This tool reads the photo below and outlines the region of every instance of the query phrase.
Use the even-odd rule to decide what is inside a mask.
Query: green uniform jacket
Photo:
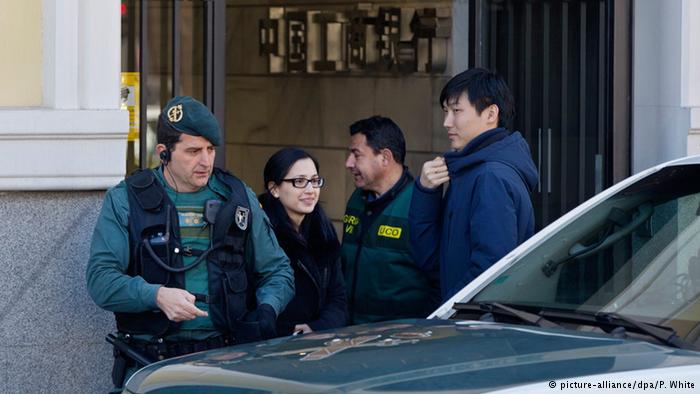
[[[126,183],[122,181],[107,192],[93,235],[86,275],[88,292],[97,305],[112,312],[140,312],[157,309],[156,300],[156,292],[161,285],[148,283],[140,276],[133,277],[126,274],[130,257],[129,245],[128,222],[129,209]],[[256,283],[249,284],[256,289],[256,296],[258,305],[265,303],[271,305],[279,316],[294,295],[294,275],[287,257],[279,246],[267,216],[261,208],[254,193],[247,187],[247,192],[252,218],[250,233],[246,247],[246,262],[250,265],[247,270],[255,273]],[[221,181],[212,176],[207,185],[225,201],[229,196],[227,186]],[[154,170],[159,181],[167,188],[160,170]]]
[[[403,187],[399,190],[391,191],[380,197],[392,199],[380,213],[375,212],[371,220],[372,211],[366,198],[367,193],[357,188],[350,198],[343,221],[343,239],[341,253],[348,296],[348,304],[350,324],[354,324],[404,318],[427,317],[439,304],[439,285],[436,272],[425,272],[418,267],[411,256],[408,229],[408,212],[414,186],[412,181],[398,181]]]

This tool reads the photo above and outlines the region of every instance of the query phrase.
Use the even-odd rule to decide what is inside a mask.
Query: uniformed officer
[[[265,214],[260,207],[254,194],[243,182],[229,173],[214,167],[215,147],[222,143],[219,123],[206,106],[191,97],[175,97],[166,104],[158,119],[156,152],[162,161],[158,168],[138,171],[107,192],[94,232],[86,275],[88,291],[97,305],[115,313],[118,335],[111,340],[116,341],[113,379],[116,389],[140,366],[130,355],[136,354],[152,361],[222,346],[275,337],[275,320],[294,294],[293,274],[287,257],[279,246]]]
[[[427,317],[439,304],[439,288],[437,266],[423,270],[414,262],[411,252],[408,230],[408,210],[414,188],[413,178],[404,165],[405,143],[403,132],[390,118],[375,116],[355,122],[350,127],[350,151],[345,164],[352,176],[357,188],[349,199],[344,218],[341,254],[348,297],[349,321],[353,324],[403,318]]]

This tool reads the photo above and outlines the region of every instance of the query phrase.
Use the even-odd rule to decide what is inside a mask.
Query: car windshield
[[[644,178],[592,208],[554,233],[496,278],[473,298],[473,303],[497,303],[531,309],[593,314],[613,314],[675,329],[680,338],[697,344],[700,333],[700,303],[698,299],[700,290],[700,165],[671,166]]]

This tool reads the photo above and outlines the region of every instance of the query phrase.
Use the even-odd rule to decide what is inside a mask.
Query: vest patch
[[[343,223],[348,224],[355,225],[359,224],[359,219],[357,216],[345,214],[343,218]]]
[[[200,212],[184,212],[178,211],[179,223],[180,228],[195,227],[203,227],[205,223],[203,218],[203,214]]]
[[[402,228],[398,227],[393,227],[386,225],[380,225],[379,229],[378,230],[377,235],[380,236],[396,239],[397,239],[401,238]]]
[[[354,230],[354,227],[358,225],[359,223],[359,219],[358,217],[353,215],[345,214],[343,218],[343,223],[345,224],[344,229],[345,233],[350,234],[352,234]]]
[[[250,210],[247,208],[239,206],[236,207],[235,216],[235,220],[236,224],[240,230],[244,231],[247,229],[248,225],[248,218]]]

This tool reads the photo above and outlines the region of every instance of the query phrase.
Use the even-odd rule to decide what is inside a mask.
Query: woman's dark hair
[[[296,148],[283,148],[271,156],[264,167],[263,177],[265,190],[258,198],[270,220],[281,244],[284,249],[285,239],[279,235],[282,234],[287,237],[301,235],[302,240],[312,246],[311,251],[323,254],[336,255],[339,251],[339,244],[334,227],[319,203],[311,213],[307,214],[302,222],[298,233],[294,230],[291,220],[281,202],[271,194],[268,188],[269,181],[279,185],[287,175],[290,169],[297,161],[311,158],[318,172],[320,170],[318,161],[306,151]],[[328,256],[334,259],[337,256]]]
[[[297,161],[308,158],[312,160],[317,171],[319,171],[319,165],[316,159],[307,152],[301,149],[295,148],[283,148],[272,155],[268,160],[264,168],[263,176],[264,184],[264,189],[267,190],[269,182],[272,182],[279,185],[286,176],[290,169]]]

